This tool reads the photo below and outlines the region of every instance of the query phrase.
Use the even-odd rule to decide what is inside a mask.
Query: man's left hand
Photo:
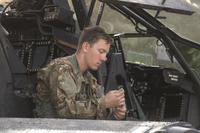
[[[125,105],[122,106],[118,107],[117,107],[114,113],[114,117],[118,120],[124,119],[125,118],[126,110]]]

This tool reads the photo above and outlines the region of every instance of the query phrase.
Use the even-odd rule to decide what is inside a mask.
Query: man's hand
[[[114,117],[118,120],[124,119],[125,118],[126,110],[126,105],[124,104],[123,106],[117,107],[115,111],[113,113]]]
[[[105,96],[105,100],[106,108],[111,108],[120,107],[124,105],[125,100],[124,95],[124,91],[118,90],[111,90],[113,91],[109,91]]]

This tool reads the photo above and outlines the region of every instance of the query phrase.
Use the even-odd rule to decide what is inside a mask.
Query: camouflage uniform
[[[90,72],[86,71],[83,75],[81,72],[75,55],[71,55],[73,56],[64,57],[53,60],[52,62],[38,72],[38,81],[36,97],[36,112],[38,117],[51,117],[70,118],[74,118],[97,119],[105,119],[107,113],[106,113],[104,97],[103,92],[103,88],[97,84],[96,79],[92,76]]]

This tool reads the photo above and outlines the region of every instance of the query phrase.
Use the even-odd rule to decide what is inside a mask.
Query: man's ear
[[[90,46],[88,42],[84,42],[82,45],[82,48],[84,52],[87,52]]]

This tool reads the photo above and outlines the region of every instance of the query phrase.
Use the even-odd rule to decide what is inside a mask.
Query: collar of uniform
[[[83,75],[80,71],[80,66],[79,65],[75,54],[72,55],[68,57],[68,58],[71,63],[72,63],[74,69],[74,73],[78,76],[77,77],[83,80],[86,79],[84,77],[88,75],[88,71],[86,71]]]

